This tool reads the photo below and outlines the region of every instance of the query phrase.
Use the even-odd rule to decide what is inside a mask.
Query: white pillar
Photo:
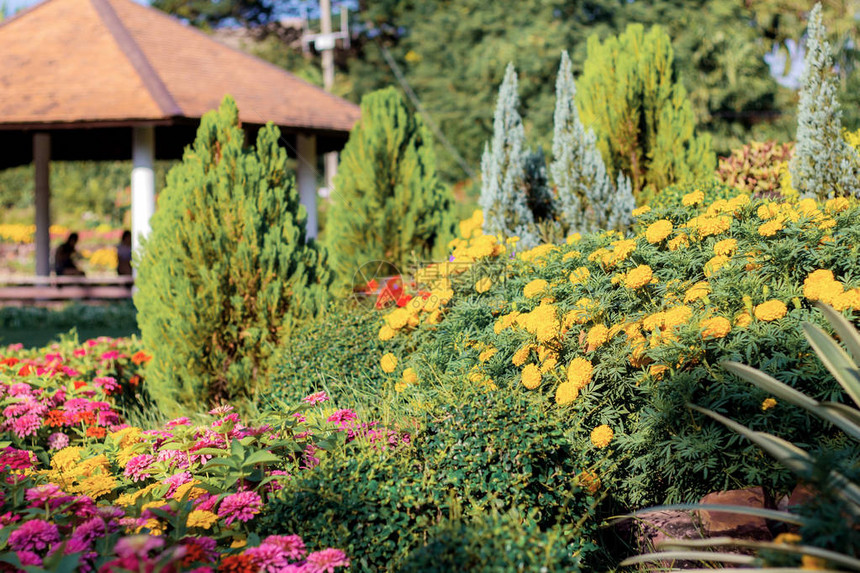
[[[325,171],[325,184],[327,196],[331,197],[334,190],[334,179],[337,173],[338,163],[338,152],[329,152],[324,155]]]
[[[50,156],[50,135],[46,133],[34,133],[33,138],[33,147],[35,202],[35,219],[36,231],[35,235],[36,255],[36,275],[41,276],[48,276],[50,272],[50,182],[49,178]]]
[[[140,241],[150,233],[150,220],[155,210],[155,183],[154,172],[155,138],[153,126],[133,127],[132,158],[133,166],[131,177],[132,245],[133,251],[137,251],[140,246]]]
[[[316,136],[300,134],[297,137],[297,185],[301,204],[305,206],[307,213],[307,238],[316,238],[318,233],[317,210],[316,165],[317,156],[316,151]]]

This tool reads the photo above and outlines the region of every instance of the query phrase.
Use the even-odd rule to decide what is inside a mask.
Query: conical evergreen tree
[[[444,256],[455,225],[451,211],[453,197],[449,189],[440,182],[435,173],[435,156],[428,131],[421,119],[410,111],[401,95],[393,87],[366,94],[361,103],[361,120],[353,129],[341,156],[341,164],[334,182],[333,202],[326,228],[326,240],[331,256],[331,265],[336,270],[340,284],[351,286],[363,264],[383,260],[401,270],[417,261]]]
[[[836,196],[860,196],[860,154],[846,142],[842,132],[840,105],[837,99],[837,80],[834,70],[831,46],[826,39],[826,31],[822,21],[821,4],[817,3],[810,14],[807,36],[804,70],[799,104],[795,154],[790,163],[790,168],[793,186],[803,194],[824,198]]]
[[[584,71],[580,79],[577,100],[583,122],[595,130],[597,143],[612,179],[622,172],[630,177],[634,194],[638,203],[646,202],[655,191],[672,184],[713,177],[715,157],[711,150],[709,135],[695,135],[695,119],[685,88],[674,78],[672,40],[659,26],[655,26],[646,34],[642,25],[631,23],[623,34],[607,38],[602,44],[596,34],[589,38]]]
[[[482,184],[479,202],[484,214],[484,232],[505,237],[519,236],[522,249],[534,246],[539,242],[534,215],[529,206],[526,185],[526,166],[525,135],[521,117],[518,111],[519,103],[516,72],[513,64],[509,62],[499,93],[494,118],[494,133],[491,144],[485,145],[482,161]]]
[[[555,212],[566,233],[594,231],[598,229],[613,229],[622,230],[630,224],[635,204],[629,179],[619,170],[617,186],[613,184],[597,145],[597,139],[593,130],[584,128],[575,101],[576,89],[570,60],[566,50],[562,56],[556,83],[556,105],[554,117],[553,151],[554,159],[551,170],[557,193]]]
[[[148,383],[162,411],[173,414],[182,408],[252,396],[266,380],[272,352],[283,340],[295,320],[315,311],[325,300],[330,282],[324,252],[306,241],[306,214],[286,167],[287,155],[278,145],[279,130],[270,124],[259,131],[255,148],[246,149],[235,102],[227,96],[219,109],[203,116],[194,145],[186,149],[182,162],[170,171],[151,222],[152,230],[137,262],[137,292],[134,299],[144,343],[154,356],[147,369]]]

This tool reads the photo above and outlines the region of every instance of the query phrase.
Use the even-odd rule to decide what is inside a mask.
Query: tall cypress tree
[[[826,31],[822,21],[821,4],[817,3],[810,14],[807,37],[803,79],[800,95],[795,153],[790,163],[793,186],[802,193],[823,198],[837,196],[860,195],[860,154],[843,138],[840,107],[837,98],[837,82],[834,70],[831,46],[826,39]]]
[[[620,171],[629,176],[638,203],[644,203],[654,192],[671,184],[711,177],[715,168],[715,160],[708,135],[695,135],[695,118],[685,88],[676,80],[673,68],[673,52],[670,38],[659,26],[655,26],[646,34],[643,26],[631,23],[623,34],[609,37],[602,44],[595,34],[589,38],[587,56],[577,95],[577,101],[584,122],[594,128],[600,149],[610,175],[615,178]]]
[[[629,179],[619,170],[617,185],[613,185],[597,145],[597,138],[592,129],[586,129],[582,123],[575,101],[576,90],[570,58],[565,50],[562,56],[556,83],[556,105],[554,117],[553,151],[554,159],[551,170],[557,193],[555,210],[566,233],[593,231],[599,229],[615,229],[622,230],[630,224],[635,204]]]
[[[537,245],[539,238],[535,225],[535,217],[530,207],[526,178],[525,135],[521,117],[518,110],[519,102],[516,70],[511,62],[506,69],[504,80],[500,87],[494,117],[494,131],[491,144],[485,145],[482,161],[482,184],[479,202],[484,214],[484,232],[505,237],[516,236],[520,238],[520,247],[527,248]]]
[[[438,180],[435,169],[435,156],[428,131],[421,119],[410,111],[401,95],[393,87],[370,93],[361,100],[361,120],[353,129],[341,156],[341,164],[334,182],[333,203],[326,227],[326,239],[331,255],[331,263],[342,285],[351,284],[362,265],[372,261],[385,261],[401,269],[415,261],[444,256],[448,242],[453,235],[454,222],[451,210],[453,197],[449,189]]]
[[[246,149],[235,102],[228,95],[218,110],[204,114],[194,144],[186,149],[182,162],[170,171],[138,263],[137,292],[134,298],[144,344],[154,355],[147,368],[148,382],[161,410],[170,413],[201,404],[252,397],[266,378],[273,350],[281,343],[294,321],[314,311],[324,302],[330,280],[324,252],[306,241],[306,214],[286,165],[286,152],[278,146],[279,130],[270,124],[259,130],[255,148]]]

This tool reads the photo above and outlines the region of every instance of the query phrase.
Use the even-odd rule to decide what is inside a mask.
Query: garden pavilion
[[[47,0],[0,23],[0,169],[32,162],[35,170],[36,242],[36,275],[50,274],[50,201],[49,162],[53,160],[115,160],[131,158],[132,233],[135,247],[149,229],[149,220],[155,208],[154,159],[180,159],[185,146],[192,142],[202,114],[217,107],[227,93],[236,99],[242,123],[250,142],[259,128],[270,121],[281,128],[283,144],[297,161],[297,187],[308,212],[308,236],[317,235],[316,187],[317,154],[341,149],[359,115],[358,107],[261,60],[227,46],[161,12],[128,0]]]

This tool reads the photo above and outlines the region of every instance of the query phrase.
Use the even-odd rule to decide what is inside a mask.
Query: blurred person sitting
[[[132,236],[130,230],[124,230],[120,242],[116,247],[117,257],[117,275],[132,275]]]
[[[66,241],[59,246],[56,250],[54,259],[55,273],[59,276],[84,276],[84,272],[77,267],[76,260],[79,256],[76,250],[76,247],[79,237],[77,232],[71,232]]]

